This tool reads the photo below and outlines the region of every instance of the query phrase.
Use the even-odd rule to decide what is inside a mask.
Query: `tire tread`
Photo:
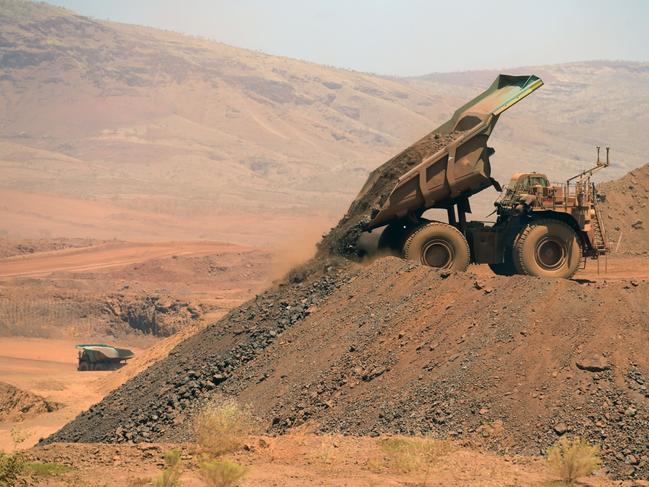
[[[412,243],[418,234],[434,226],[438,226],[451,229],[451,231],[456,232],[458,236],[460,236],[466,250],[466,254],[468,257],[466,263],[462,265],[462,269],[466,269],[470,263],[470,248],[466,239],[462,233],[454,227],[448,224],[440,222],[435,222],[433,221],[417,227],[412,231],[406,239],[403,247],[402,256],[405,258]]]
[[[523,256],[523,248],[527,239],[532,230],[536,227],[546,225],[550,223],[559,225],[568,228],[574,235],[574,230],[571,226],[560,220],[547,218],[540,218],[542,219],[535,220],[525,226],[515,241],[513,249],[513,258],[516,269],[522,274],[531,275],[530,270],[525,267]],[[567,279],[572,278],[578,269],[578,265],[571,273],[563,278]]]

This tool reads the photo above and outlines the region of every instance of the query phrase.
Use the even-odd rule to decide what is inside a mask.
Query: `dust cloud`
[[[302,224],[297,227],[291,237],[278,244],[277,248],[273,253],[273,257],[268,277],[268,285],[282,278],[290,271],[296,267],[306,262],[315,256],[318,244],[329,229],[331,225],[324,221],[319,219],[311,223]]]

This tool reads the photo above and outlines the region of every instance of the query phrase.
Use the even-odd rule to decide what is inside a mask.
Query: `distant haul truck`
[[[561,184],[551,184],[546,174],[532,173],[516,174],[504,189],[491,176],[490,156],[495,152],[487,143],[500,114],[543,85],[542,80],[534,75],[524,76],[500,75],[487,90],[457,110],[451,119],[433,131],[434,137],[451,141],[446,146],[407,170],[398,180],[395,187],[381,206],[373,209],[365,230],[370,231],[383,227],[383,232],[379,240],[380,247],[435,268],[463,271],[472,263],[486,263],[498,275],[522,274],[547,277],[571,278],[587,258],[596,259],[608,252],[604,226],[597,206],[598,194],[590,179],[594,173],[609,165],[609,148],[606,149],[606,160],[600,160],[599,147],[596,165]],[[466,214],[471,212],[469,197],[492,186],[503,194],[495,203],[497,218],[495,223],[467,221]],[[429,221],[423,218],[423,213],[430,208],[447,209],[448,222]],[[371,178],[359,196],[371,186]]]
[[[78,349],[78,371],[98,371],[115,370],[120,368],[125,365],[128,360],[134,357],[133,351],[127,349],[117,348],[103,344],[82,344],[75,347]]]

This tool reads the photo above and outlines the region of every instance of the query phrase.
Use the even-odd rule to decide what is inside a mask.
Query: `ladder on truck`
[[[604,257],[604,272],[607,273],[608,265],[608,256],[609,250],[601,213],[598,207],[594,205],[593,209],[593,213],[590,224],[592,225],[594,240],[592,243],[594,251],[594,254],[590,257],[597,260],[597,274],[600,274],[600,266],[599,257],[603,255]],[[586,266],[587,257],[584,257],[584,269]]]
[[[606,254],[609,251],[604,228],[601,222],[602,218],[599,208],[595,207],[595,214],[592,222],[594,235],[594,241],[593,243],[598,255]]]

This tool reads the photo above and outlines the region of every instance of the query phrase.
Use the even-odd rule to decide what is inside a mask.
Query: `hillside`
[[[649,240],[649,163],[632,171],[620,179],[602,184],[599,189],[605,196],[605,200],[602,206],[607,233],[607,239],[611,242],[613,250],[623,253],[636,254],[647,254],[649,250],[647,244]]]
[[[8,189],[57,197],[24,212],[10,232],[33,232],[35,227],[54,228],[53,232],[102,233],[102,228],[86,228],[69,221],[59,227],[43,222],[52,206],[60,206],[68,214],[80,214],[84,221],[107,221],[111,232],[137,232],[143,211],[159,220],[168,216],[193,220],[194,226],[185,225],[183,231],[189,239],[204,236],[240,238],[236,233],[247,230],[251,213],[262,220],[320,214],[347,202],[370,169],[429,122],[433,96],[410,87],[407,83],[256,53],[169,32],[91,20],[45,5],[3,0],[0,8],[3,52],[0,114],[5,121],[0,131],[3,186]],[[151,239],[180,225],[173,221],[146,234]],[[7,198],[17,203],[3,212],[19,213],[24,203],[13,192]],[[73,207],[78,200],[91,201],[89,207]],[[249,217],[242,225],[238,221],[240,216]],[[210,228],[210,220],[221,228]]]
[[[366,267],[334,261],[313,262],[276,289],[269,289],[204,330],[182,342],[165,358],[123,385],[47,440],[93,442],[188,440],[192,435],[188,420],[202,400],[219,392],[234,395],[253,406],[270,432],[285,433],[294,428],[357,435],[430,433],[435,436],[469,440],[499,451],[538,454],[568,431],[602,445],[606,467],[619,477],[646,476],[649,464],[616,456],[621,451],[635,459],[647,458],[646,438],[649,413],[646,388],[647,358],[640,345],[646,341],[645,304],[649,291],[648,282],[628,281],[604,282],[537,279],[523,276],[482,278],[467,272],[449,275],[394,258],[383,258]],[[616,316],[619,326],[611,329],[609,316]]]
[[[50,236],[149,240],[180,239],[222,239],[256,245],[277,242],[304,226],[326,229],[357,192],[369,171],[446,119],[456,107],[489,84],[497,72],[470,72],[397,79],[354,72],[238,49],[211,41],[143,27],[93,20],[47,4],[0,0],[0,214],[0,235],[29,238]],[[603,177],[614,178],[645,162],[649,141],[641,135],[649,116],[642,107],[649,99],[649,64],[591,62],[565,65],[521,68],[507,71],[542,75],[547,85],[504,117],[491,140],[497,150],[493,171],[504,182],[514,170],[542,169],[558,180],[589,164],[596,144],[612,146],[616,165]],[[476,200],[476,218],[485,216],[493,193]]]

